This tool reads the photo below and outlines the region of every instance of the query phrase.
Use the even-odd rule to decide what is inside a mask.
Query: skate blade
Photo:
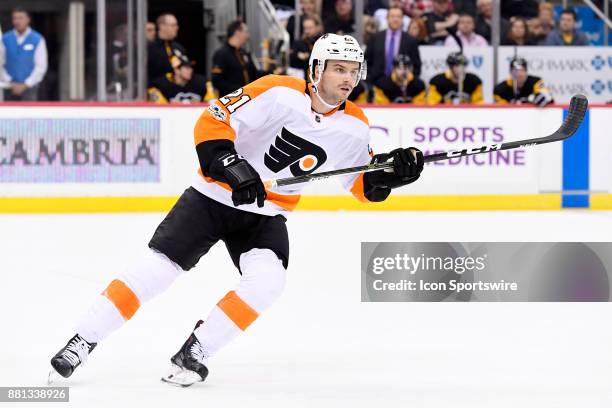
[[[173,364],[173,365],[169,373],[161,378],[161,381],[177,387],[188,387],[194,384],[194,383],[203,381],[199,374],[193,371],[184,369],[180,367]]]
[[[61,376],[58,372],[53,369],[51,369],[48,374],[47,381],[47,386],[51,386],[57,383],[63,379],[64,377]]]

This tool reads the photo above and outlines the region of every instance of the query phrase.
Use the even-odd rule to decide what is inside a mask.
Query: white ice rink
[[[373,407],[600,408],[612,406],[612,303],[360,303],[360,241],[612,241],[612,213],[569,211],[563,212],[519,212],[295,213],[289,220],[291,255],[287,286],[281,300],[211,362],[208,381],[183,390],[159,382],[171,355],[181,346],[198,318],[205,318],[211,308],[239,279],[222,244],[217,245],[194,270],[181,277],[166,293],[147,304],[124,327],[98,346],[88,363],[69,380],[71,403],[52,406],[116,408],[123,407]],[[0,288],[0,386],[44,386],[50,358],[73,334],[73,324],[98,293],[143,249],[163,214],[140,214],[0,216],[2,281]]]

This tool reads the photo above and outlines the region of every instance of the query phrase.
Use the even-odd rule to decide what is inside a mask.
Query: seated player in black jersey
[[[408,55],[399,54],[394,58],[393,65],[393,70],[390,76],[383,76],[376,80],[374,87],[374,97],[373,102],[377,104],[402,103],[425,104],[426,85],[420,78],[416,78],[413,73],[413,63]]]
[[[153,81],[152,85],[148,90],[148,100],[158,103],[180,103],[187,104],[203,102],[206,91],[206,82],[203,76],[194,73],[193,64],[186,55],[176,56],[171,57],[171,62],[173,69],[173,73],[169,73]]]
[[[516,57],[510,61],[510,78],[496,85],[494,89],[494,98],[496,103],[505,104],[532,104],[538,106],[543,106],[554,103],[552,95],[550,91],[545,85],[542,79],[536,76],[528,75],[527,70],[527,62],[524,58]]]
[[[413,65],[409,56],[400,54],[394,58],[393,65],[393,70],[391,76],[382,76],[370,87],[366,81],[362,81],[354,89],[348,99],[356,103],[371,103],[380,104],[401,103],[426,104],[426,87],[424,82],[419,78],[415,78],[413,72]]]
[[[370,85],[364,80],[360,80],[351,93],[347,99],[350,101],[358,104],[371,103],[372,98]]]
[[[445,72],[434,76],[430,81],[428,96],[428,102],[431,105],[444,104],[480,104],[484,103],[482,91],[482,81],[477,75],[466,72],[465,69],[468,64],[467,58],[460,52],[454,52],[449,54],[446,61],[448,68]]]

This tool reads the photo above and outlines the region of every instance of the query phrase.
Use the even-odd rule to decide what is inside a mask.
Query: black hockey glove
[[[257,202],[258,207],[263,207],[266,196],[266,191],[259,175],[255,169],[240,155],[234,152],[224,152],[217,156],[210,165],[210,174],[214,179],[225,182],[232,188],[232,201],[235,206]]]
[[[373,157],[371,163],[393,162],[393,168],[373,172],[365,173],[364,178],[364,183],[377,187],[395,188],[409,184],[415,181],[419,178],[424,166],[423,154],[419,149],[412,147],[407,149],[399,148],[387,153],[378,154]]]

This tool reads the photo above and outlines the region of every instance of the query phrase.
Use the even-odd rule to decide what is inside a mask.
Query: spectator
[[[363,35],[363,44],[368,44],[372,36],[376,34],[379,30],[377,21],[374,17],[364,14],[363,19],[364,34]]]
[[[556,46],[568,45],[575,46],[585,46],[590,44],[585,34],[577,30],[576,27],[577,15],[573,9],[566,9],[561,12],[559,23],[559,28],[550,32],[545,41],[545,45]]]
[[[388,8],[388,0],[365,0],[364,9],[364,14],[366,14],[372,16],[374,15],[375,11],[381,8]]]
[[[554,14],[553,5],[547,2],[542,2],[539,6],[539,13],[537,19],[539,20],[542,32],[546,37],[552,30],[554,30],[556,26],[554,18]]]
[[[528,30],[531,36],[532,42],[535,45],[543,45],[546,39],[547,35],[543,31],[542,26],[538,18],[534,18],[527,21]]]
[[[322,19],[325,19],[326,16],[329,16],[335,12],[336,2],[336,0],[317,0],[317,1],[319,5],[319,9],[321,13]],[[386,2],[389,0],[383,0]]]
[[[403,9],[404,13],[412,18],[418,18],[422,17],[425,13],[429,13],[433,11],[433,0],[403,0]]]
[[[108,60],[109,66],[107,67],[110,81],[109,87],[110,91],[116,95],[116,100],[119,101],[123,99],[124,93],[127,87],[127,76],[128,72],[127,67],[127,24],[120,24],[113,29],[113,38],[110,47],[110,52],[111,58]]]
[[[300,0],[299,20],[298,24],[302,25],[302,21],[305,16],[317,14],[317,9],[316,5],[315,0]],[[290,40],[290,44],[293,44],[296,39],[294,38],[295,26],[295,13],[287,20],[287,24],[286,28],[289,34]]]
[[[412,73],[413,65],[408,55],[398,54],[394,60],[393,65],[393,73],[389,76],[382,76],[375,82],[373,90],[374,92],[374,103],[379,104],[402,103],[425,104],[425,84],[420,78],[416,78]]]
[[[430,44],[435,45],[442,45],[451,30],[454,31],[458,22],[458,15],[451,11],[452,4],[450,0],[433,0],[433,11],[429,13],[425,13],[423,16],[427,29]]]
[[[513,17],[521,17],[525,19],[533,18],[537,16],[539,8],[538,4],[538,0],[501,0],[501,13],[502,17],[506,19],[510,19]]]
[[[155,41],[156,35],[156,27],[155,23],[151,22],[147,22],[145,26],[145,36],[148,43]]]
[[[321,19],[316,15],[305,15],[302,20],[302,38],[295,42],[291,50],[290,59],[290,66],[293,68],[302,69],[304,76],[302,77],[308,80],[308,70],[310,55],[315,42],[322,34],[322,26]]]
[[[335,10],[334,14],[324,20],[325,33],[333,33],[341,35],[347,34],[350,35],[354,35],[355,31],[355,24],[352,0],[335,0]]]
[[[430,80],[428,96],[428,102],[430,105],[445,104],[460,104],[464,103],[479,104],[485,103],[482,93],[482,82],[480,78],[474,74],[465,72],[465,68],[468,62],[466,57],[461,52],[454,52],[449,54],[446,61],[448,66],[448,70],[435,76]]]
[[[506,36],[502,39],[501,45],[522,46],[531,45],[535,45],[532,39],[526,22],[524,18],[520,17],[512,17],[510,20],[510,28]]]
[[[403,11],[402,5],[402,0],[389,0],[389,7],[376,10],[373,16],[378,23],[379,30],[387,30],[387,20],[388,12],[390,8],[399,8]],[[404,13],[403,17],[402,30],[407,31],[411,18]]]
[[[171,57],[171,63],[173,67],[173,73],[156,79],[148,90],[148,94],[149,100],[158,103],[178,103],[187,104],[203,102],[206,91],[206,81],[204,77],[198,74],[194,74],[193,67],[193,62],[185,55]]]
[[[404,54],[409,56],[414,66],[414,76],[419,77],[421,70],[421,61],[417,41],[412,37],[406,33],[401,31],[403,12],[400,8],[390,8],[388,15],[388,29],[377,33],[371,37],[366,49],[365,58],[368,64],[368,80],[371,84],[375,83],[378,78],[384,75],[391,75],[394,58],[399,54]]]
[[[488,45],[487,41],[481,36],[474,32],[475,25],[474,18],[472,15],[465,13],[459,14],[458,27],[456,34],[457,38],[449,35],[446,39],[445,46],[454,46],[456,45],[466,47],[483,47]],[[457,44],[457,39],[459,39],[462,44]]]
[[[477,0],[477,8],[478,10],[475,25],[475,32],[485,38],[486,42],[492,43],[491,28],[492,17],[493,11],[492,0]],[[509,28],[509,21],[501,17],[500,24],[500,39],[504,37]]]
[[[3,82],[10,83],[10,87],[5,91],[5,100],[26,100],[30,101],[37,100],[39,86],[45,75],[48,65],[48,57],[45,39],[41,34],[30,27],[30,16],[24,8],[15,8],[12,12],[12,23],[14,29],[5,33],[2,37],[3,47],[0,51],[5,53],[0,56],[0,61],[5,61],[1,74]]]
[[[532,104],[538,106],[544,106],[548,104],[554,103],[551,93],[545,86],[541,78],[527,74],[527,62],[524,58],[516,57],[510,61],[510,78],[496,85],[494,92],[494,98],[496,103],[503,104]]]
[[[180,57],[187,54],[184,46],[175,40],[177,36],[179,28],[178,21],[174,15],[168,13],[160,15],[156,20],[158,29],[158,38],[148,44],[148,82],[150,86],[156,79],[164,76],[165,74],[174,72],[171,63],[172,56]]]
[[[424,22],[421,18],[415,17],[417,18],[412,18],[409,26],[407,31],[409,35],[416,39],[419,45],[424,45],[428,43],[427,33],[427,29]]]
[[[213,56],[212,69],[212,79],[214,87],[218,90],[219,95],[225,95],[240,88],[245,85],[264,75],[265,73],[257,70],[253,62],[251,55],[241,48],[248,42],[250,36],[248,26],[239,19],[230,23],[227,28],[227,39],[226,43],[216,50]]]
[[[453,9],[456,13],[461,14],[468,14],[474,16],[476,15],[476,0],[452,0],[453,4]]]

